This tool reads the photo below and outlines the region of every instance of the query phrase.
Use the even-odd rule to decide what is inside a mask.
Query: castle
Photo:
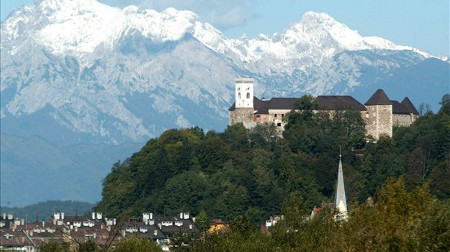
[[[317,96],[316,99],[319,107],[319,111],[328,113],[331,115],[337,111],[342,111],[348,109],[358,110],[366,124],[366,134],[372,136],[376,141],[383,135],[392,137],[393,126],[410,126],[418,117],[418,112],[410,100],[406,96],[401,103],[394,100],[390,100],[386,94],[382,89],[378,89],[369,99],[364,105],[359,102],[351,96]],[[283,118],[293,109],[296,102],[299,98],[273,98],[269,100],[264,99],[260,99],[254,96],[254,80],[251,78],[237,78],[235,86],[235,102],[229,109],[229,126],[240,122],[247,128],[252,128],[258,123],[274,123],[281,133],[283,131],[286,122]]]

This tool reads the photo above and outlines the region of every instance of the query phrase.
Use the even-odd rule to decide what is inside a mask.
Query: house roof
[[[386,94],[382,89],[378,89],[369,99],[365,104],[366,105],[391,105],[391,102]]]
[[[405,114],[409,115],[411,113],[410,111],[407,107],[395,100],[391,100],[391,102],[393,106],[393,114]]]
[[[366,110],[365,106],[352,97],[350,96],[319,96],[316,98],[320,109],[325,110],[338,110],[353,109],[361,111],[365,111]],[[269,100],[262,100],[254,97],[253,101],[255,113],[258,114],[268,114],[269,110],[290,110],[294,109],[296,102],[301,98],[273,98]],[[235,102],[229,109],[229,111],[235,111]]]
[[[200,231],[199,229],[192,220],[188,219],[189,220],[176,220],[182,222],[182,225],[180,226],[176,226],[174,222],[173,225],[169,226],[161,226],[160,228],[163,233],[167,234],[186,233],[199,233]]]
[[[350,96],[318,96],[317,99],[318,104],[320,109],[323,110],[341,110],[352,109],[360,111],[365,111],[367,110],[365,106],[352,97]]]
[[[225,222],[221,219],[214,219],[210,221],[211,226],[212,225],[225,224]]]
[[[162,231],[153,227],[154,228],[149,228],[148,232],[144,233],[139,232],[133,233],[126,233],[125,236],[127,238],[136,235],[140,236],[141,238],[152,239],[163,239],[166,237],[162,232]],[[154,230],[158,230],[157,231],[156,235],[154,234]]]
[[[290,110],[294,108],[295,104],[299,99],[300,98],[272,98],[272,99],[268,101],[269,105],[268,109],[269,109]]]
[[[16,247],[33,246],[32,242],[26,235],[23,231],[2,230],[0,230],[0,231],[0,242],[1,246],[8,248]]]
[[[165,238],[165,234],[163,233],[161,229],[160,229],[155,225],[146,225],[146,224],[141,222],[135,227],[138,228],[143,228],[147,229],[147,233],[143,233],[139,231],[135,233],[125,233],[126,238],[127,237],[132,236],[137,234],[138,235],[143,238],[156,239],[161,239]],[[156,230],[156,234],[155,236],[155,232]]]
[[[88,221],[92,220],[88,217],[84,216],[65,216],[65,218],[63,220],[64,224],[65,223],[69,222],[72,223],[76,221]]]
[[[405,97],[401,103],[403,105],[409,110],[409,112],[414,114],[417,115],[419,114],[417,110],[410,100],[409,99],[408,97]]]

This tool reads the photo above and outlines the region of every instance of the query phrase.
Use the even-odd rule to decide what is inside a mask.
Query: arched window
[[[247,93],[247,99],[250,99],[250,93]]]
[[[240,101],[241,97],[241,93],[238,93],[238,98]]]

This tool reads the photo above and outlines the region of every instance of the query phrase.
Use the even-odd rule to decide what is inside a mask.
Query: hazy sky
[[[111,5],[121,7],[133,4],[142,8],[152,8],[160,11],[168,7],[191,10],[197,13],[201,19],[212,24],[229,37],[234,38],[240,37],[244,34],[249,37],[254,37],[261,33],[267,34],[280,33],[291,24],[299,21],[302,15],[307,11],[326,12],[340,22],[344,23],[364,36],[377,36],[382,37],[400,45],[412,46],[438,55],[450,55],[449,48],[449,0],[279,0],[275,1],[269,0],[101,0],[101,2]],[[24,4],[32,3],[32,0],[1,0],[1,20],[6,19],[10,12]]]

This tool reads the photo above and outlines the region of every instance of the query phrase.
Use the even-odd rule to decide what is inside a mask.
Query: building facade
[[[359,102],[351,96],[317,96],[316,100],[319,106],[318,112],[325,112],[332,115],[338,111],[350,109],[359,111],[366,124],[366,134],[371,136],[377,141],[383,134],[392,138],[392,132],[393,126],[409,126],[418,118],[418,112],[412,103],[407,97],[400,103],[394,100],[390,100],[381,88],[374,93],[364,105]],[[283,132],[286,121],[285,117],[294,107],[299,98],[284,98],[260,99],[254,96],[253,78],[237,78],[235,88],[235,102],[229,109],[229,126],[240,122],[247,128],[251,128],[260,123],[272,123],[276,125],[279,132]]]
[[[87,216],[65,216],[63,212],[56,212],[50,217],[48,222],[44,218],[42,221],[28,222],[23,219],[15,218],[12,213],[8,214],[4,213],[0,218],[0,249],[18,251],[28,251],[32,252],[37,251],[40,245],[51,241],[64,242],[70,243],[74,249],[81,243],[92,241],[96,244],[102,246],[109,244],[113,246],[119,241],[134,236],[139,236],[146,239],[151,239],[161,246],[163,251],[169,251],[171,247],[171,240],[175,235],[200,233],[200,230],[195,223],[195,219],[188,213],[181,213],[176,216],[158,216],[151,213],[143,213],[142,218],[131,218],[126,222],[118,223],[116,218],[107,218],[100,212],[92,212],[92,219]]]

